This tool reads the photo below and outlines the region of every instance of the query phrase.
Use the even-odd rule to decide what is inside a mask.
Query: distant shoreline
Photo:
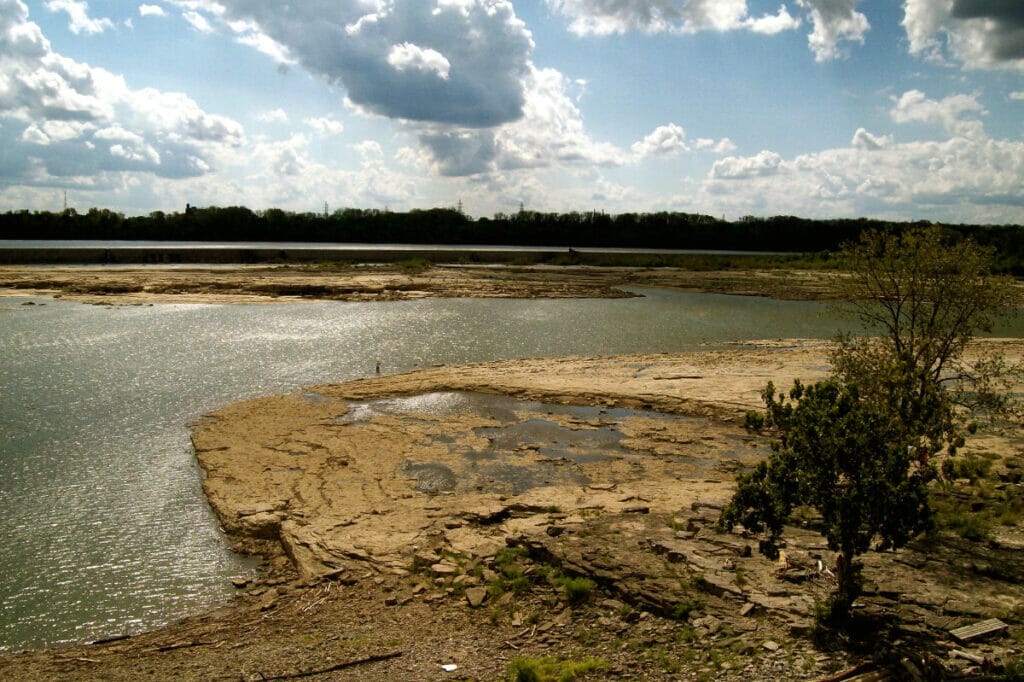
[[[80,242],[33,240],[0,241],[0,264],[228,264],[340,262],[391,263],[417,259],[438,263],[548,263],[558,259],[569,259],[578,264],[633,265],[638,257],[703,257],[707,256],[748,257],[795,257],[800,254],[784,252],[713,250],[690,250],[553,246],[547,247],[484,245],[403,244],[320,244],[285,242],[131,242],[117,241],[107,242],[86,240]]]

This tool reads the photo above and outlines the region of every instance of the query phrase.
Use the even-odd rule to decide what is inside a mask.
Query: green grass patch
[[[563,595],[568,602],[575,605],[587,603],[592,599],[596,584],[594,581],[584,577],[570,577],[559,575],[553,578],[553,583],[562,591]]]
[[[519,657],[509,663],[506,678],[508,682],[572,682],[588,676],[604,675],[610,671],[610,665],[604,660],[593,658],[588,658],[582,661],[572,661],[556,657]]]

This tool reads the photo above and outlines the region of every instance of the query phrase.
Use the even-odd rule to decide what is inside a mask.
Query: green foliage
[[[601,659],[591,658],[576,662],[554,657],[519,657],[510,662],[507,669],[507,681],[512,682],[572,682],[588,675],[603,675],[610,670],[609,664]]]
[[[533,577],[527,574],[522,564],[528,557],[528,550],[523,547],[502,548],[496,555],[492,566],[497,575],[488,586],[488,591],[493,599],[506,593],[521,594],[529,590],[534,583]]]
[[[813,507],[822,516],[822,531],[830,548],[840,553],[840,590],[851,603],[858,590],[858,567],[852,563],[853,557],[866,551],[877,535],[889,546],[898,547],[931,525],[927,486],[931,470],[923,467],[911,470],[913,459],[908,456],[907,442],[891,429],[890,418],[873,404],[862,400],[856,388],[833,378],[807,387],[796,381],[788,399],[776,396],[774,385],[769,384],[763,395],[767,407],[766,422],[780,432],[782,439],[773,444],[773,454],[751,472],[739,476],[737,493],[723,512],[723,521],[729,527],[739,522],[749,530],[766,534],[760,549],[770,556],[777,556],[776,543],[794,509],[803,504]]]
[[[765,418],[762,413],[755,411],[747,411],[745,415],[745,420],[744,425],[747,430],[752,431],[759,431],[763,429],[765,424]]]
[[[431,261],[425,258],[420,257],[405,259],[394,263],[401,271],[407,274],[418,274],[430,269],[432,265]]]
[[[989,474],[992,464],[992,458],[980,457],[972,454],[966,457],[948,458],[942,462],[941,471],[944,478],[948,480],[967,479],[971,482],[986,478]]]
[[[988,331],[1014,298],[1008,284],[990,278],[991,252],[966,241],[951,243],[937,228],[918,228],[896,232],[866,232],[857,245],[844,248],[841,258],[853,272],[844,285],[845,297],[858,321],[875,336],[842,336],[832,358],[832,377],[808,387],[796,379],[787,399],[770,382],[762,395],[766,408],[763,425],[748,415],[748,426],[773,428],[779,437],[768,460],[738,478],[738,489],[721,516],[727,528],[740,523],[753,532],[763,533],[761,552],[777,556],[776,543],[795,509],[805,504],[822,516],[821,532],[837,557],[838,590],[827,606],[829,622],[845,616],[860,588],[860,565],[853,560],[879,539],[882,548],[897,548],[934,525],[927,484],[936,476],[932,456],[943,451],[952,457],[963,444],[962,419],[964,408],[1008,415],[1007,366],[996,356],[969,365],[962,357],[966,346],[978,331]],[[967,536],[983,536],[987,531],[978,520],[963,519],[961,533]],[[979,468],[981,463],[969,461],[961,466]],[[958,464],[949,464],[949,473],[957,473]]]
[[[700,608],[700,603],[687,599],[676,604],[672,611],[671,618],[678,621],[684,621],[688,620],[691,613]]]
[[[992,251],[967,240],[953,242],[939,228],[919,228],[898,233],[866,232],[859,244],[844,249],[843,258],[854,274],[844,281],[843,297],[849,310],[872,337],[844,335],[831,360],[836,375],[858,386],[866,398],[885,406],[893,416],[894,426],[919,438],[919,455],[928,456],[949,446],[954,454],[961,437],[956,408],[965,407],[973,413],[1006,414],[1011,406],[1008,382],[1020,369],[1007,366],[1001,357],[991,354],[969,363],[964,358],[965,347],[978,333],[991,331],[995,323],[1009,312],[1019,297],[1009,281],[991,277]]]
[[[569,603],[574,604],[582,604],[590,601],[596,588],[594,581],[584,577],[571,577],[560,575],[553,577],[553,583],[562,590],[564,596]]]

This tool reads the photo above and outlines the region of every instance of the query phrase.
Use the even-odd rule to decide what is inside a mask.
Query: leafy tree
[[[958,408],[998,414],[1010,408],[1007,380],[1015,374],[997,354],[984,355],[969,362],[963,357],[967,344],[980,332],[991,332],[995,322],[1010,310],[1018,294],[1007,280],[991,277],[992,251],[967,240],[946,240],[939,228],[914,228],[901,233],[865,232],[859,244],[845,248],[843,254],[853,275],[842,281],[842,296],[870,336],[843,335],[831,359],[835,376],[857,385],[868,400],[884,405],[904,432],[918,437],[917,453],[926,456],[958,442]]]
[[[797,379],[787,401],[770,383],[762,394],[766,407],[764,425],[778,432],[772,455],[752,472],[738,476],[738,489],[722,516],[728,528],[739,522],[752,531],[766,534],[760,549],[771,557],[792,510],[806,504],[822,514],[822,533],[837,556],[838,591],[833,599],[833,614],[844,615],[860,591],[860,564],[854,560],[878,539],[882,548],[898,548],[933,524],[927,485],[936,475],[932,455],[944,451],[952,455],[961,444],[962,407],[1005,411],[1009,400],[998,389],[1009,368],[995,356],[969,364],[963,357],[968,343],[978,331],[987,331],[1013,299],[1012,286],[989,276],[990,253],[968,241],[947,244],[937,228],[914,228],[901,234],[869,232],[842,253],[853,271],[843,286],[855,316],[873,336],[842,336],[832,357],[832,377],[806,388]]]

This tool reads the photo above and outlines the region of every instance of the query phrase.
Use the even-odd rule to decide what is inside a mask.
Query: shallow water
[[[837,327],[819,304],[647,290],[644,298],[608,300],[429,300],[389,303],[307,303],[264,305],[160,305],[140,307],[89,306],[49,299],[0,299],[0,574],[0,651],[116,636],[156,626],[230,599],[230,577],[253,570],[251,563],[229,552],[204,499],[187,429],[189,421],[221,405],[254,396],[294,390],[306,385],[371,376],[378,360],[385,374],[437,364],[552,355],[679,351],[765,337],[828,337]]]

